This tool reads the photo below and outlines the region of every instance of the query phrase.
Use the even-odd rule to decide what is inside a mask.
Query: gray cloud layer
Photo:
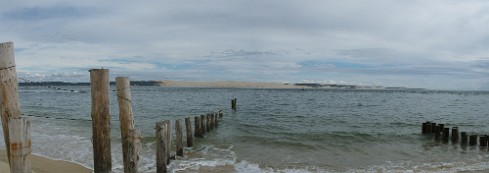
[[[88,80],[87,68],[111,68],[113,74],[130,76],[135,79],[222,80],[293,82],[307,81],[330,82],[342,81],[347,83],[452,89],[489,89],[488,67],[489,53],[489,2],[476,0],[460,1],[451,0],[423,1],[389,1],[385,0],[365,1],[356,0],[338,1],[280,1],[276,0],[268,1],[251,0],[245,1],[155,1],[133,2],[104,2],[94,1],[72,2],[47,0],[31,2],[8,1],[8,8],[0,8],[0,39],[15,41],[18,69],[25,75],[35,77],[43,76],[44,80],[54,79],[71,80]]]

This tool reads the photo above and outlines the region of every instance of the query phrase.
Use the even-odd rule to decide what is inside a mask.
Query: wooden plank
[[[31,162],[30,158],[31,152],[31,142],[30,127],[30,123],[28,119],[23,117],[10,117],[8,127],[9,125],[9,131],[10,143],[9,148],[11,152],[9,156],[11,173],[31,173]]]
[[[175,141],[176,145],[176,155],[179,156],[183,157],[183,130],[182,123],[181,119],[177,119],[175,123],[175,130],[176,137]]]
[[[20,106],[18,92],[18,84],[16,71],[16,67],[14,55],[14,46],[13,42],[6,42],[4,43],[0,43],[0,98],[1,96],[0,111],[3,131],[4,135],[4,139],[7,153],[7,155],[10,155],[9,140],[9,130],[8,126],[10,117],[14,117],[16,118],[21,116],[20,111]]]
[[[92,137],[94,161],[94,173],[107,173],[111,172],[112,167],[111,152],[110,129],[109,94],[109,69],[90,69],[91,91],[91,96],[92,106],[91,110],[92,124],[92,131],[93,135]]]
[[[138,172],[139,145],[140,143],[138,134],[135,129],[134,125],[134,121],[132,108],[132,104],[130,90],[130,81],[128,77],[116,77],[116,92],[118,103],[119,111],[119,115],[121,134],[121,138],[123,159],[124,173],[134,173]]]

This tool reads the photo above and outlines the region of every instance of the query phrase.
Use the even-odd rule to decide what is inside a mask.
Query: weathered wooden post
[[[192,132],[191,121],[189,117],[188,117],[186,118],[185,119],[186,128],[187,142],[187,147],[192,147],[193,145],[193,136]]]
[[[461,132],[461,145],[466,145],[468,140],[468,137],[466,132]]]
[[[119,116],[121,132],[121,138],[123,159],[124,173],[134,173],[138,172],[138,163],[140,143],[139,139],[140,139],[139,133],[135,130],[134,123],[130,90],[130,83],[129,78],[125,77],[116,77],[116,84],[117,96],[119,111]]]
[[[166,173],[167,171],[167,160],[169,159],[167,155],[167,150],[169,150],[168,146],[166,145],[168,140],[170,140],[167,131],[170,121],[169,123],[168,119],[167,121],[157,122],[156,125],[155,129],[156,133],[156,170],[157,173]]]
[[[439,127],[440,125],[440,130],[441,132],[443,128],[444,130],[444,124],[438,124]]]
[[[480,146],[482,147],[486,147],[487,145],[487,136],[485,135],[481,135],[479,139]]]
[[[92,106],[91,110],[92,126],[92,137],[94,161],[94,173],[110,173],[112,168],[111,155],[110,126],[109,99],[109,69],[90,69],[91,91],[91,98]]]
[[[195,120],[194,125],[195,126],[194,130],[195,134],[195,137],[203,137],[201,130],[202,127],[201,126],[202,122],[201,124],[201,117],[199,116],[195,116]]]
[[[234,110],[236,110],[237,104],[237,98],[235,98],[231,100],[231,108]]]
[[[18,84],[16,71],[16,67],[14,55],[14,47],[13,42],[7,42],[3,43],[0,43],[0,98],[1,96],[0,110],[3,132],[7,155],[10,156],[11,152],[10,153],[9,123],[9,118],[12,117],[16,118],[21,117],[20,110],[20,106],[18,94]],[[30,160],[30,157],[25,158]],[[9,161],[11,165],[11,163],[9,156]]]
[[[218,127],[219,121],[218,113],[214,113],[215,127],[216,129]]]
[[[223,110],[219,110],[219,118],[220,120],[223,116]]]
[[[442,140],[444,141],[448,141],[449,137],[449,131],[450,129],[446,127],[444,127],[443,130]]]
[[[431,134],[432,132],[432,124],[431,123],[427,123],[426,126],[426,132],[427,134]]]
[[[456,143],[458,140],[458,127],[452,127],[452,134],[451,139],[452,143]]]
[[[201,127],[200,131],[201,129],[201,134],[202,136],[205,135],[206,131],[208,127],[206,127],[206,123],[207,124],[205,115],[200,115],[201,117],[201,126],[199,127]]]
[[[210,114],[206,114],[205,118],[206,120],[206,131],[209,132],[212,130],[210,118]]]
[[[426,128],[427,124],[428,123],[422,123],[422,134],[426,134],[427,132],[426,133],[427,129],[426,131],[427,126]]]
[[[165,144],[167,149],[166,151],[167,157],[167,165],[170,164],[171,158],[171,142],[172,138],[171,131],[172,123],[168,119],[166,129],[167,134],[166,135],[168,139]]]
[[[440,136],[440,126],[438,125],[436,125],[434,129],[435,137],[436,140],[438,140]]]
[[[10,169],[12,173],[31,173],[31,162],[30,158],[31,152],[31,142],[30,127],[30,123],[28,119],[24,117],[10,117],[8,125],[9,127],[9,139],[10,143],[9,148],[11,152],[9,156],[10,164]]]
[[[213,130],[215,125],[214,116],[214,114],[213,113],[209,113],[208,115],[210,118],[210,130]]]
[[[477,145],[477,135],[473,134],[475,135],[470,135],[469,140],[469,145],[472,146]]]
[[[176,155],[179,156],[183,156],[183,133],[181,119],[177,119],[175,123],[175,127],[176,141],[175,139],[176,145]]]

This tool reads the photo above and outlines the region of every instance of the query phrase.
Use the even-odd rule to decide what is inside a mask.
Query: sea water
[[[481,170],[489,170],[489,153],[487,148],[465,146],[437,141],[431,136],[421,134],[421,123],[427,121],[442,123],[449,127],[457,126],[460,131],[489,134],[489,92],[475,91],[371,90],[277,89],[202,88],[177,88],[137,86],[131,89],[135,126],[143,132],[139,168],[139,172],[155,172],[155,123],[159,121],[182,119],[220,110],[225,113],[218,128],[209,133],[202,139],[196,138],[192,148],[185,148],[185,156],[173,161],[169,166],[173,172],[451,172]],[[19,91],[22,113],[31,120],[32,153],[52,158],[77,162],[90,168],[94,167],[91,138],[92,133],[90,92],[88,86],[70,86],[67,91],[54,90],[46,87],[21,87]],[[116,95],[113,86],[110,91],[111,137],[112,160],[114,172],[121,172],[123,168]],[[231,98],[237,98],[237,111],[230,110],[230,102]],[[4,148],[3,132],[0,144]]]

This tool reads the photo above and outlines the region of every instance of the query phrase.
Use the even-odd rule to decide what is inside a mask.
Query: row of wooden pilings
[[[452,127],[450,133],[450,128],[445,126],[444,124],[439,124],[432,122],[426,121],[428,122],[422,123],[422,134],[429,135],[434,135],[436,141],[437,140],[441,140],[448,143],[449,139],[453,144],[460,142],[460,145],[464,145],[475,146],[479,143],[479,144],[479,146],[484,147],[488,146],[489,142],[489,136],[487,135],[478,135],[473,133],[461,132],[459,134],[459,130],[458,127]]]
[[[171,147],[171,120],[164,120],[166,121],[157,122],[155,127],[156,133],[156,173],[167,173],[167,166],[170,162],[171,158],[174,158],[170,155]],[[185,118],[186,134],[186,147],[193,147],[193,136],[200,138],[204,137],[205,134],[211,132],[212,130],[217,128],[220,120],[223,116],[222,109],[218,112],[208,113],[205,115],[195,116],[194,127],[195,125],[194,132],[192,132],[192,126],[190,117]],[[183,143],[183,127],[181,118],[175,121],[175,150],[176,156],[184,156]]]
[[[0,43],[0,112],[9,165],[11,173],[31,173],[31,147],[30,124],[29,120],[21,115],[18,94],[18,85],[14,55],[13,42]],[[109,73],[108,69],[90,69],[90,75],[91,99],[92,137],[94,169],[94,173],[108,173],[112,172],[110,124],[109,91]],[[130,91],[130,83],[128,77],[116,77],[117,98],[119,109],[119,113],[124,173],[134,173],[138,172],[138,167],[141,133],[134,125],[134,121]],[[169,162],[169,157],[171,142],[171,125],[170,121],[156,122],[156,137],[158,138],[157,153],[157,173],[166,172],[166,166]],[[213,113],[202,116],[195,117],[195,137],[203,137],[205,133],[217,127],[219,120],[223,115],[222,110],[217,113]],[[182,133],[181,119],[175,122],[176,134],[176,142],[177,148],[176,155],[183,156]],[[187,138],[187,146],[192,146],[193,143],[190,118],[186,118]]]

